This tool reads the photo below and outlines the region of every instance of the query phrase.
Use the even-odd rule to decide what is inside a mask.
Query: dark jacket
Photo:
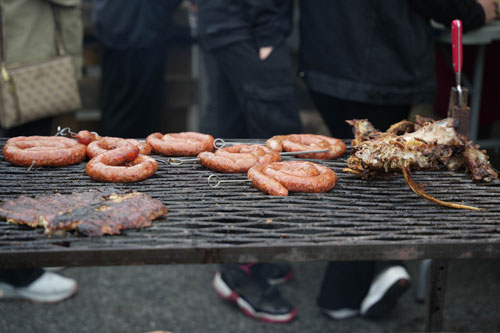
[[[224,46],[239,41],[252,39],[258,47],[278,45],[284,41],[287,35],[291,32],[292,22],[293,1],[289,0],[197,0],[198,16],[198,31],[200,40],[206,49],[213,49]]]
[[[464,31],[474,26],[484,24],[484,13],[475,0],[414,0],[325,0],[307,1],[301,0],[300,4],[301,71],[310,89],[342,99],[366,103],[383,104],[402,104],[433,103],[436,91],[434,54],[434,44],[429,19],[434,18],[448,25],[453,18],[460,18],[458,8],[465,9],[463,15]],[[455,8],[447,7],[453,4]]]
[[[93,10],[92,17],[95,33],[100,42],[105,46],[116,49],[142,48],[166,43],[171,34],[170,24],[172,14],[182,0],[128,0],[124,1],[110,0],[93,0]]]

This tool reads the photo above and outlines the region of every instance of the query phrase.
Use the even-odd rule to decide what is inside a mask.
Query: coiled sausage
[[[343,155],[346,150],[346,145],[342,140],[321,135],[309,134],[293,134],[289,135],[275,136],[266,141],[266,146],[272,149],[279,151],[295,152],[311,150],[328,149],[328,152],[321,153],[301,154],[297,156],[304,158],[319,159],[335,159]]]
[[[93,158],[87,163],[86,172],[93,179],[104,182],[135,182],[143,180],[153,175],[158,170],[158,163],[152,157],[139,154],[139,148],[132,144],[127,144],[101,154]]]
[[[327,167],[315,163],[304,161],[287,161],[283,162],[277,162],[266,164],[258,164],[248,170],[248,177],[251,181],[253,186],[262,191],[271,195],[283,196],[287,196],[289,192],[304,192],[317,193],[329,191],[335,184],[337,180],[337,176],[335,172]]]
[[[257,145],[251,145],[241,144],[243,145],[238,145],[226,147],[219,149],[214,153],[212,152],[203,152],[198,155],[200,159],[201,164],[210,169],[221,172],[228,173],[242,173],[247,172],[250,168],[258,163],[267,163],[280,161],[281,157],[278,152],[265,146]]]
[[[168,156],[195,156],[200,153],[206,151],[212,151],[215,149],[213,145],[214,138],[210,135],[194,132],[183,132],[179,133],[166,134],[156,133],[151,134],[146,138],[146,142],[150,145],[153,151],[157,154]]]
[[[86,146],[77,142],[77,141],[66,137],[54,136],[21,136],[11,138],[7,141],[3,149],[3,155],[5,160],[17,166],[66,166],[80,163],[86,159]]]
[[[90,142],[87,147],[87,154],[89,158],[93,158],[103,153],[117,148],[125,145],[130,144],[137,146],[139,149],[139,153],[143,155],[151,155],[151,147],[148,143],[139,141],[134,139],[126,139],[115,137],[102,137],[97,140]]]

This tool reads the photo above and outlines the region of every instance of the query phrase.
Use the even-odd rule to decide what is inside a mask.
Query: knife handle
[[[463,54],[462,29],[462,21],[457,19],[452,21],[451,26],[452,53],[453,59],[453,66],[455,73],[460,73],[462,69],[463,58]]]

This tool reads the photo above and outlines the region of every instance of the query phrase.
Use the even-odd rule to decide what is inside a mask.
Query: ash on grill
[[[120,230],[149,227],[153,220],[167,214],[167,209],[159,200],[151,198],[148,194],[135,191],[125,192],[120,192],[110,189],[68,194],[52,194],[42,195],[34,198],[23,196],[3,202],[0,206],[0,217],[12,223],[27,225],[31,227],[44,227],[47,234],[75,230],[83,235],[95,236],[120,234]]]

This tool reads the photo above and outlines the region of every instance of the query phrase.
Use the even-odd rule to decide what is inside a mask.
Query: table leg
[[[430,289],[427,324],[426,331],[431,332],[440,332],[442,328],[443,318],[443,310],[445,299],[448,268],[448,261],[444,260],[432,260],[431,264],[430,283]]]

